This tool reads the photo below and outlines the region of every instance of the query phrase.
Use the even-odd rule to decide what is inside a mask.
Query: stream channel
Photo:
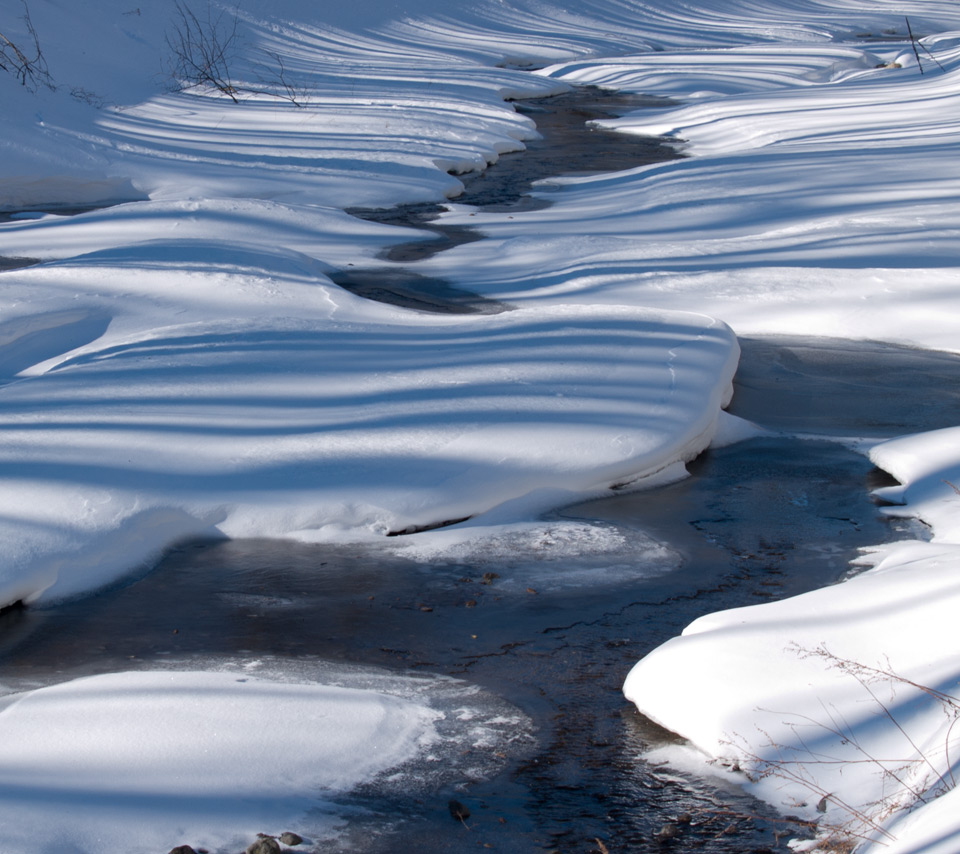
[[[399,537],[378,546],[332,546],[253,541],[191,543],[173,550],[153,570],[82,600],[0,613],[0,675],[7,686],[31,687],[96,673],[155,667],[200,668],[224,663],[388,690],[429,701],[447,714],[436,754],[340,800],[349,817],[338,838],[316,843],[311,850],[363,852],[663,852],[760,852],[786,849],[773,814],[734,786],[699,779],[644,760],[640,754],[673,738],[638,715],[620,693],[624,677],[635,662],[704,613],[793,595],[840,580],[859,547],[917,535],[916,523],[883,517],[868,491],[889,481],[863,457],[828,437],[887,437],[960,423],[960,358],[885,345],[777,338],[742,340],[743,355],[731,411],[772,430],[771,435],[705,453],[689,466],[691,477],[673,485],[565,508],[544,519],[532,537],[498,544],[467,558],[418,562],[398,552]],[[583,129],[586,118],[635,108],[639,100],[589,91],[523,105],[549,137],[473,178],[459,204],[532,205],[510,161],[529,178],[620,167],[676,156],[656,141]],[[381,269],[344,272],[340,283],[364,295],[425,310],[498,311],[507,308],[441,283],[406,275],[398,263],[479,235],[460,232],[396,249]],[[424,227],[438,208],[416,207],[364,215]],[[450,815],[452,798],[471,812],[466,822]]]

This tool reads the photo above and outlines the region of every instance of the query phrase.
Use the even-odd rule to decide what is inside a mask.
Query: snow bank
[[[330,797],[409,760],[434,739],[433,730],[438,713],[426,706],[375,691],[261,680],[237,672],[123,672],[84,678],[0,700],[0,816],[4,829],[4,850],[9,852],[122,850],[134,854],[163,851],[185,843],[214,850],[245,848],[259,833],[321,827],[329,832],[336,821],[319,817]]]
[[[158,240],[100,251],[5,274],[4,302],[15,317],[5,324],[8,382],[0,387],[4,436],[0,465],[5,482],[0,519],[5,542],[2,601],[73,593],[110,580],[180,538],[218,532],[232,537],[289,536],[312,540],[371,537],[468,517],[537,491],[564,490],[568,500],[642,479],[695,455],[709,443],[721,407],[727,400],[739,350],[728,328],[704,316],[626,308],[556,307],[465,319],[413,313],[355,298],[328,282],[315,260],[300,253],[198,239]],[[110,227],[99,213],[90,226],[91,241]],[[204,232],[185,216],[170,224]],[[122,230],[131,212],[120,208],[115,217]],[[44,231],[46,219],[17,226]],[[148,207],[145,223],[163,214]]]
[[[955,487],[960,486],[960,428],[949,428],[900,438],[886,442],[871,449],[870,458],[876,465],[892,474],[903,485],[880,488],[874,491],[877,496],[902,507],[886,507],[885,512],[891,515],[916,516],[932,527],[934,543],[960,543],[960,516],[957,512],[959,495]]]
[[[861,561],[873,568],[840,584],[782,601],[703,616],[637,664],[626,679],[625,693],[645,714],[687,737],[706,754],[748,772],[755,793],[787,812],[820,821],[821,832],[851,833],[876,840],[865,851],[955,850],[960,836],[952,788],[957,744],[953,725],[960,701],[955,615],[960,607],[958,516],[960,497],[949,484],[960,472],[957,428],[883,442],[869,450],[872,461],[898,476],[905,485],[876,490],[882,497],[906,503],[886,512],[917,516],[935,528],[932,542],[904,542],[868,550]],[[710,696],[711,714],[703,714],[701,697]]]
[[[205,199],[189,201],[148,201],[118,205],[72,216],[34,214],[0,224],[0,256],[54,260],[126,248],[124,267],[129,270],[136,262],[139,244],[165,241],[172,247],[167,266],[175,264],[174,248],[177,243],[186,251],[191,243],[232,243],[243,253],[262,246],[274,252],[281,248],[312,258],[315,267],[329,272],[375,256],[393,243],[430,236],[422,231],[375,224],[351,217],[337,208],[317,205],[304,206],[243,199]],[[157,259],[145,257],[144,267],[157,263]]]
[[[924,42],[944,71],[927,59],[931,72],[921,76],[915,68],[875,67],[898,58],[904,47],[873,43],[855,46],[790,45],[657,53],[617,60],[577,61],[538,72],[551,78],[685,98],[691,103],[598,123],[629,133],[667,137],[695,156],[609,175],[552,179],[536,193],[552,205],[537,211],[494,213],[453,205],[443,221],[480,228],[491,239],[461,246],[420,266],[425,274],[455,277],[470,289],[516,303],[552,301],[649,305],[668,309],[690,304],[729,323],[738,334],[799,334],[878,339],[956,351],[959,330],[953,309],[954,245],[960,226],[960,183],[952,158],[957,132],[957,38],[949,33]]]
[[[562,91],[563,82],[494,65],[533,65],[667,49],[767,44],[795,40],[811,46],[809,59],[791,47],[795,72],[853,61],[853,51],[822,46],[831,36],[903,32],[906,14],[920,33],[943,32],[958,17],[946,0],[901,3],[855,0],[812,8],[799,2],[692,2],[679,11],[659,2],[628,10],[613,0],[571,6],[526,1],[508,5],[490,0],[455,4],[416,0],[394,5],[365,1],[338,8],[297,0],[251,0],[236,8],[212,6],[198,18],[226,42],[230,82],[242,104],[198,87],[177,93],[176,61],[167,40],[177,41],[178,14],[173,0],[133,8],[122,0],[98,0],[96,16],[43,0],[28,7],[55,89],[38,84],[29,92],[10,74],[0,73],[6,129],[0,144],[0,209],[155,198],[251,197],[339,205],[384,205],[455,195],[461,184],[448,174],[482,167],[534,134],[530,120],[515,113],[501,98]],[[13,41],[32,47],[32,38],[18,15],[9,14],[4,31]],[[782,72],[756,70],[756,76],[774,79]]]

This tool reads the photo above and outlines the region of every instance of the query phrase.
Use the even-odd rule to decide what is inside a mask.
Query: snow
[[[44,360],[3,387],[5,442],[0,454],[10,488],[0,500],[6,560],[2,576],[4,599],[64,597],[114,578],[181,538],[219,533],[234,537],[284,536],[313,541],[368,538],[484,513],[513,498],[562,488],[570,500],[655,475],[679,459],[689,459],[709,444],[720,405],[726,400],[739,349],[727,327],[699,315],[585,307],[522,310],[476,319],[418,316],[385,307],[372,310],[317,279],[308,262],[289,252],[278,257],[207,242],[185,244],[154,241],[137,247],[106,251],[25,270],[9,299],[55,300],[84,284],[82,310],[46,314],[11,330],[12,344],[29,337],[25,355]],[[144,330],[139,323],[166,315],[169,323]],[[65,357],[60,329],[74,336]],[[135,282],[124,267],[136,264]]]
[[[176,4],[97,0],[97,10],[38,0],[28,5],[56,89],[0,73],[5,125],[0,150],[0,298],[1,603],[85,594],[151,561],[177,540],[202,535],[287,537],[310,541],[362,541],[470,517],[468,523],[403,538],[397,550],[427,562],[512,554],[542,586],[565,555],[600,555],[602,572],[574,565],[560,586],[598,584],[623,572],[625,545],[609,532],[535,520],[542,511],[617,488],[667,483],[701,449],[755,432],[723,415],[738,354],[735,334],[813,334],[957,351],[956,254],[960,184],[956,163],[960,13],[947,0],[721,0],[546,3],[523,0],[358,2],[320,9],[305,0],[250,0],[238,8],[233,74],[240,102],[171,80],[168,38]],[[958,437],[951,429],[863,448],[903,482],[882,495],[933,526],[934,539],[868,551],[861,576],[799,598],[704,617],[636,666],[625,690],[641,710],[725,761],[775,760],[756,792],[786,810],[814,815],[824,793],[827,821],[849,822],[895,851],[949,850],[959,834],[949,793],[906,815],[891,811],[909,800],[871,756],[893,756],[916,789],[933,786],[950,730],[943,703],[903,681],[956,691],[956,601]],[[483,167],[535,137],[534,124],[503,99],[557,93],[581,82],[671,97],[676,104],[603,123],[624,133],[663,136],[690,157],[613,174],[552,179],[537,190],[552,206],[518,213],[480,212],[452,201],[442,220],[481,229],[487,238],[411,266],[517,308],[499,315],[439,317],[365,301],[332,284],[333,271],[376,266],[385,247],[426,234],[357,220],[345,208],[453,199],[463,186],[456,175]],[[57,782],[63,803],[84,803],[97,760],[119,775],[128,752],[152,743],[186,769],[198,750],[190,731],[143,711],[147,696],[187,709],[199,689],[218,698],[203,705],[197,733],[232,708],[255,723],[277,710],[338,709],[342,697],[330,686],[281,685],[192,672],[103,676],[37,690],[0,711],[0,775],[61,850],[94,851],[97,815],[54,822],[49,790],[32,797],[14,763],[47,756],[30,784]],[[287,793],[350,786],[409,757],[428,728],[424,710],[365,692],[350,696],[343,743],[312,741],[314,768],[290,762]],[[245,794],[236,751],[226,748],[221,763],[191,775],[212,799]],[[159,851],[154,822],[138,812],[157,792],[130,800],[131,824]],[[126,782],[184,794],[167,766]],[[299,756],[298,723],[257,749]],[[8,10],[3,35],[29,45],[27,24]],[[653,543],[631,543],[667,572],[675,558]],[[905,15],[921,40],[922,76],[906,34]],[[374,765],[360,745],[375,733],[385,747]],[[870,682],[845,659],[896,674]],[[156,723],[157,742],[137,736],[134,718]],[[783,780],[784,768],[800,768],[806,783]],[[73,216],[68,208],[113,204]],[[37,850],[24,837],[9,850]]]
[[[874,68],[881,56],[818,47],[778,54],[767,47],[653,54],[605,64],[570,63],[538,72],[553,78],[660,94],[661,74],[670,74],[669,94],[693,99],[689,104],[599,123],[622,131],[677,139],[692,157],[607,175],[553,179],[537,195],[553,202],[549,208],[519,213],[485,213],[460,205],[442,218],[447,224],[479,227],[491,239],[459,247],[420,266],[424,274],[454,276],[470,289],[521,304],[536,302],[638,303],[665,308],[691,305],[730,324],[738,334],[793,334],[881,340],[954,351],[960,338],[952,302],[956,277],[954,247],[960,186],[952,156],[958,127],[945,118],[956,111],[957,54],[953,37],[930,42],[946,72],[921,76],[915,70]],[[704,70],[723,97],[704,95],[700,76],[673,72],[679,67]]]
[[[625,694],[647,715],[682,734],[706,754],[749,771],[752,790],[784,811],[817,821],[819,800],[829,794],[823,825],[875,839],[864,851],[920,851],[913,831],[948,837],[955,848],[958,830],[941,801],[955,801],[951,780],[955,773],[957,685],[955,616],[960,600],[956,568],[960,553],[956,519],[960,498],[948,484],[958,471],[957,433],[954,428],[883,442],[868,450],[872,461],[900,477],[906,486],[877,489],[882,497],[907,503],[887,511],[917,516],[934,527],[933,541],[902,542],[867,550],[860,561],[871,568],[840,584],[776,602],[703,616],[637,664],[626,679]],[[704,715],[700,700],[705,695],[711,698],[711,715]],[[899,811],[929,801],[906,819]]]
[[[242,849],[264,829],[277,834],[303,822],[303,813],[363,781],[412,758],[434,739],[435,711],[423,705],[376,691],[270,681],[238,673],[193,671],[129,672],[82,678],[5,699],[0,715],[0,786],[6,850],[66,850],[67,839],[79,850],[161,851],[186,843],[219,849],[226,843]]]

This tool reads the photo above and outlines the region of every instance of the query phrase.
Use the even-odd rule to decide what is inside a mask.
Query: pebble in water
[[[246,854],[280,854],[281,850],[280,845],[274,837],[260,834],[258,840],[247,847]]]
[[[456,800],[450,800],[448,804],[448,808],[452,817],[457,820],[458,820],[466,826],[466,819],[470,818],[471,814],[470,810],[463,804]]]

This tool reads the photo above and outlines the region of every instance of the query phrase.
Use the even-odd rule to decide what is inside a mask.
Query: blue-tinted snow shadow
[[[522,428],[524,437],[539,429],[571,428],[577,436],[610,427],[628,434],[638,429],[638,399],[656,409],[658,445],[669,446],[688,434],[691,405],[697,413],[702,406],[672,387],[666,351],[691,343],[702,355],[703,363],[727,361],[731,345],[728,332],[625,319],[561,318],[461,326],[350,326],[312,331],[263,330],[174,336],[112,346],[70,358],[45,375],[22,378],[5,397],[3,430],[14,444],[0,464],[0,477],[194,495],[236,495],[287,490],[364,486],[433,491],[454,476],[514,477],[526,487],[562,485],[563,478],[513,459],[505,470],[494,454],[477,458],[462,448],[448,457],[430,450],[391,451],[385,442],[404,430],[450,430],[449,437],[488,427]],[[266,451],[231,463],[189,464],[192,440],[221,437],[225,440],[296,438],[307,443],[293,460]],[[605,379],[606,369],[622,359],[627,368],[645,353],[656,374]],[[349,454],[327,457],[322,451],[326,440],[358,434],[362,437]],[[49,450],[49,455],[34,448],[23,458],[15,449],[33,433]],[[170,466],[169,455],[182,443],[184,466]],[[706,368],[693,394],[707,394],[711,386]],[[167,462],[157,463],[142,449],[152,442]],[[80,440],[90,461],[64,450]],[[614,476],[629,474],[631,463],[625,460]],[[122,450],[132,436],[131,452]],[[369,391],[360,382],[370,376]],[[573,406],[557,398],[573,397]]]
[[[668,272],[699,273],[761,267],[800,267],[921,269],[956,265],[958,220],[948,212],[959,209],[960,195],[940,176],[952,173],[952,147],[914,144],[864,153],[854,150],[820,156],[815,152],[771,148],[735,154],[682,159],[551,188],[548,197],[554,204],[536,221],[539,233],[551,241],[569,234],[583,244],[583,253],[571,253],[567,269],[545,275],[538,270],[515,278],[515,272],[491,269],[518,287],[548,287],[568,280],[572,272],[581,277]],[[535,241],[537,236],[509,237],[519,223],[482,223],[481,228],[494,238],[505,235],[508,259],[510,241]],[[821,234],[841,222],[844,234]],[[921,174],[909,166],[917,161],[926,164]],[[623,261],[607,260],[622,254]]]
[[[36,364],[63,354],[98,339],[108,328],[111,318],[104,312],[93,309],[77,309],[51,312],[27,316],[0,324],[0,385],[10,381],[17,373]]]

